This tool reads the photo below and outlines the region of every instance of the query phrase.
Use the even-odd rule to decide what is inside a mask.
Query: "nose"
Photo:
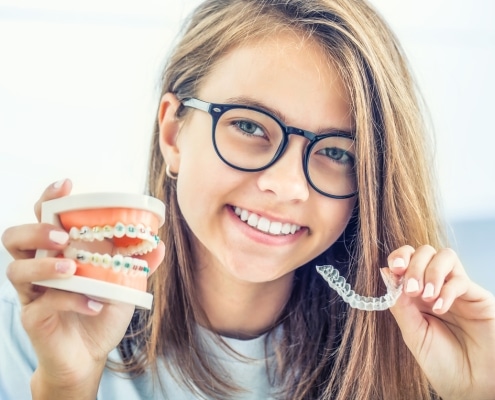
[[[261,191],[274,193],[280,201],[304,201],[308,199],[309,195],[309,185],[304,173],[302,160],[303,154],[307,142],[306,138],[293,136],[289,140],[289,144],[280,158],[273,165],[259,173],[258,182],[258,186]]]

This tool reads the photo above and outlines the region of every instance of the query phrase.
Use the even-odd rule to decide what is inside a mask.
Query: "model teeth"
[[[137,238],[141,240],[140,243],[126,247],[119,247],[114,250],[114,255],[94,253],[76,248],[71,246],[67,247],[64,253],[65,257],[73,259],[82,264],[91,264],[96,267],[111,268],[116,272],[132,273],[147,276],[149,269],[146,261],[130,257],[136,255],[143,255],[152,251],[156,248],[159,242],[159,237],[151,232],[151,228],[146,228],[142,223],[135,226],[131,224],[127,225],[119,222],[113,226],[109,225],[92,227],[84,226],[80,228],[72,227],[68,233],[72,242],[79,241],[89,242],[107,239],[128,237],[133,239]]]
[[[131,224],[127,225],[119,222],[114,226],[106,225],[102,227],[92,227],[84,226],[79,229],[73,226],[69,231],[69,235],[72,240],[80,240],[88,242],[95,241],[101,241],[105,239],[120,238],[126,236],[130,238],[138,238],[142,240],[142,243],[126,248],[117,248],[117,253],[124,255],[131,255],[135,254],[142,255],[152,251],[156,248],[159,242],[158,236],[153,234],[150,228],[145,228],[141,223],[135,226]]]
[[[271,221],[264,217],[261,217],[254,213],[248,211],[239,207],[234,207],[235,214],[239,216],[241,220],[245,222],[252,227],[257,229],[263,232],[268,233],[274,235],[284,235],[293,234],[298,231],[302,228],[296,224],[284,223],[277,221]]]
[[[149,273],[148,263],[144,260],[129,257],[118,254],[111,256],[107,254],[91,253],[91,252],[79,249],[69,246],[64,251],[64,257],[73,259],[82,264],[91,264],[96,267],[101,267],[106,269],[111,268],[116,272],[121,272],[131,274],[147,276]]]

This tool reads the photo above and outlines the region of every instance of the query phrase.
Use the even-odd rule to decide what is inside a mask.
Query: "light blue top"
[[[20,319],[20,306],[17,295],[10,282],[6,282],[0,289],[0,400],[31,400],[30,378],[38,362],[28,337],[22,326]],[[228,338],[223,338],[235,351],[249,358],[249,361],[240,360],[214,343],[213,334],[203,329],[199,329],[205,344],[205,351],[229,373],[237,384],[247,390],[233,400],[265,400],[274,399],[268,378],[266,365],[274,365],[275,357],[271,348],[267,352],[269,357],[265,357],[265,337],[261,336],[252,340],[239,340]],[[150,373],[134,379],[105,369],[101,380],[97,400],[144,400],[159,399],[190,400],[199,398],[178,384],[164,367],[160,365],[159,374],[165,394],[159,385],[153,383]],[[114,360],[120,360],[119,353],[115,349],[109,356]]]

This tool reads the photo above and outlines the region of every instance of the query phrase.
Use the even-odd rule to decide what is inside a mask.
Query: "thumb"
[[[72,189],[72,181],[68,179],[62,179],[52,184],[45,189],[41,196],[36,202],[34,206],[34,210],[37,220],[41,222],[42,203],[46,201],[51,200],[68,195]]]
[[[423,325],[425,323],[423,314],[421,312],[417,307],[412,298],[409,297],[402,293],[393,307],[390,308],[390,311],[394,317],[400,328],[403,334],[404,335],[409,333],[417,335],[418,331]]]
[[[412,298],[403,293],[402,293],[394,306],[390,308],[390,310],[398,325],[404,341],[407,346],[416,357],[418,357],[424,344],[424,341],[427,336],[429,327],[431,323],[435,324],[436,316],[427,314],[418,308],[418,305],[414,298]]]
[[[421,336],[426,332],[427,326],[427,322],[424,315],[418,307],[417,302],[411,297],[406,295],[403,290],[403,277],[394,273],[387,267],[380,269],[383,279],[387,288],[387,293],[397,293],[397,299],[394,305],[389,309],[396,321],[402,334],[404,340],[410,349],[415,346],[415,342],[420,341]]]

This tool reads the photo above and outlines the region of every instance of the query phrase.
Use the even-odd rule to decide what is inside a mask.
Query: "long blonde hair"
[[[232,49],[249,41],[255,41],[286,28],[313,39],[336,65],[350,95],[356,134],[358,189],[358,202],[352,219],[342,236],[332,249],[338,258],[339,266],[357,292],[377,297],[385,291],[378,271],[391,251],[404,244],[440,246],[442,239],[431,172],[430,143],[425,132],[421,104],[403,52],[390,29],[366,1],[357,0],[206,0],[193,12],[163,71],[162,94],[173,91],[179,98],[192,97],[221,58]],[[300,267],[296,272],[291,296],[281,317],[273,325],[283,325],[283,337],[277,341],[278,369],[271,378],[280,391],[280,398],[301,399],[427,399],[436,398],[402,339],[395,322],[389,312],[365,312],[348,309],[325,284],[314,269],[315,262],[327,262],[328,254],[324,253],[316,260]],[[194,262],[189,239],[192,235],[181,214],[177,201],[175,181],[168,179],[158,143],[158,126],[155,122],[149,168],[148,193],[164,200],[167,207],[166,221],[160,234],[167,249],[163,263],[149,281],[155,300],[153,311],[137,313],[121,346],[126,370],[140,374],[147,367],[155,368],[158,359],[162,357],[189,389],[217,399],[227,398],[240,389],[224,378],[221,371],[209,362],[196,340],[196,321],[207,319],[194,293]]]

